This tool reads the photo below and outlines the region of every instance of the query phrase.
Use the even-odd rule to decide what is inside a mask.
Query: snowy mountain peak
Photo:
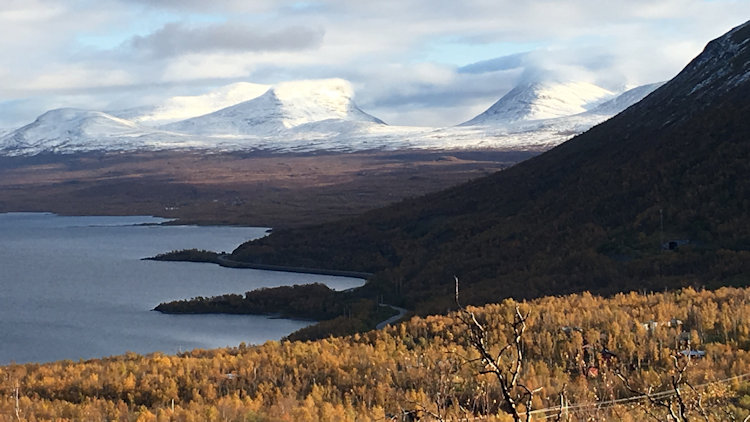
[[[138,125],[133,122],[110,115],[102,112],[71,108],[62,108],[48,111],[41,115],[33,122],[11,133],[18,139],[47,139],[63,137],[72,137],[84,135],[96,136],[117,133],[131,132],[138,129]]]
[[[563,117],[585,112],[604,101],[613,97],[614,93],[608,90],[587,82],[533,82],[519,85],[510,91],[483,113],[464,123],[460,126],[485,125],[503,125],[523,121],[531,121]]]
[[[282,83],[274,86],[261,96],[212,113],[163,126],[163,129],[201,135],[227,135],[231,136],[246,135],[263,136],[273,134],[305,124],[328,121],[332,124],[336,121],[353,121],[383,124],[382,121],[360,110],[353,101],[353,89],[350,83],[341,79],[328,79],[324,80],[307,80]]]
[[[55,151],[69,149],[104,149],[113,147],[109,141],[113,139],[135,138],[143,134],[143,129],[133,122],[116,117],[103,112],[69,108],[63,108],[49,111],[38,117],[35,121],[0,138],[0,144],[3,150],[14,151],[11,155],[16,154],[36,153],[42,151]]]
[[[354,92],[350,83],[340,79],[333,79],[321,81],[298,81],[282,83],[271,89],[276,98],[280,101],[281,105],[285,112],[284,126],[293,127],[302,124],[334,118],[346,119],[353,113],[357,114],[357,110],[353,103]],[[358,121],[361,116],[356,116]]]

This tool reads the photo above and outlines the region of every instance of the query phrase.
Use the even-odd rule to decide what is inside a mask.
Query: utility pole
[[[659,246],[660,252],[663,251],[664,239],[664,225],[663,214],[663,210],[661,207],[659,211],[660,215],[660,239]]]
[[[14,407],[15,412],[16,420],[20,421],[21,420],[20,416],[19,399],[19,386],[18,381],[16,381],[14,390],[15,408]]]
[[[659,208],[660,221],[660,225],[659,248],[657,258],[658,275],[659,285],[663,284],[662,267],[662,263],[664,251],[664,229],[663,208]]]

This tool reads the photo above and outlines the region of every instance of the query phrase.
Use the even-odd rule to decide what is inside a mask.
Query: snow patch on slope
[[[750,44],[750,21],[734,28],[726,34],[708,43],[703,52],[684,69],[693,75],[691,76],[700,78],[700,82],[693,86],[688,95],[699,97],[717,92],[726,92],[746,82],[750,76],[750,62],[746,61]],[[745,71],[737,71],[741,68]]]

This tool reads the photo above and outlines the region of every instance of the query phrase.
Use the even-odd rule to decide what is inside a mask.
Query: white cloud
[[[193,27],[178,23],[171,23],[146,36],[135,36],[127,44],[135,53],[146,53],[157,58],[176,56],[189,53],[203,53],[259,51],[294,51],[312,49],[319,47],[323,39],[324,32],[320,29],[298,26],[292,26],[278,29],[266,30],[260,30],[236,23],[216,24],[198,27]]]
[[[18,24],[34,24],[46,22],[61,14],[64,9],[59,5],[51,4],[36,0],[23,1],[11,0],[3,3],[0,7],[0,21]]]
[[[159,81],[168,82],[213,79],[226,79],[241,78],[252,72],[254,67],[253,62],[242,56],[222,54],[201,55],[195,54],[186,55],[169,61],[165,66]]]
[[[45,93],[57,93],[74,92],[82,90],[96,89],[103,87],[125,87],[135,82],[130,73],[123,70],[113,70],[103,73],[89,67],[73,64],[68,65],[62,65],[48,73],[43,73],[37,76],[30,81],[35,90]]]

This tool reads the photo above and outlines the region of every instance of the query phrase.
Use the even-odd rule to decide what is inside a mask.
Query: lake
[[[242,315],[165,315],[151,310],[160,302],[193,297],[245,292],[256,288],[319,282],[338,290],[359,286],[363,279],[221,267],[213,264],[147,261],[141,259],[171,250],[193,248],[229,252],[245,240],[265,236],[265,228],[211,226],[170,226],[154,225],[167,220],[153,217],[70,217],[44,213],[0,213],[0,364],[103,357],[132,351],[139,353],[161,352],[174,353],[190,349],[235,346],[242,342],[254,344],[277,339],[306,326],[310,322]]]

